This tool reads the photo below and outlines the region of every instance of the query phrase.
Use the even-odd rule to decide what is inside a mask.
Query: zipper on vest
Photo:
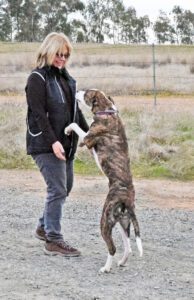
[[[72,137],[70,149],[69,154],[69,158],[71,156],[73,145],[73,139],[74,131],[72,131]],[[75,122],[76,112],[76,100],[75,98],[74,107],[74,111],[73,122]]]
[[[55,77],[55,81],[60,92],[63,104],[65,102],[63,96],[62,90],[58,82],[57,83],[56,75]]]

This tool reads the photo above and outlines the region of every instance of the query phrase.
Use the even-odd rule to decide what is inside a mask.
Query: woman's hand
[[[64,149],[62,145],[58,140],[57,142],[53,143],[52,146],[53,151],[56,157],[62,160],[66,160],[65,153]]]

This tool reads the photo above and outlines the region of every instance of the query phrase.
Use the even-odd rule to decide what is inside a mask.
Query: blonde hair
[[[42,43],[37,53],[36,61],[35,64],[37,65],[35,66],[40,68],[46,65],[52,65],[52,63],[55,57],[56,53],[63,53],[64,49],[64,47],[66,48],[69,55],[70,55],[72,50],[72,46],[68,38],[65,34],[61,33],[53,32],[49,34],[48,34]]]

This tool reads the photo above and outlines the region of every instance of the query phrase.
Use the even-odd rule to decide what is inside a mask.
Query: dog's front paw
[[[71,125],[67,126],[65,129],[65,133],[66,135],[70,135],[72,131]]]

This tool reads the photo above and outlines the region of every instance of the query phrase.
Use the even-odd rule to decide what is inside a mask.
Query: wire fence
[[[106,46],[86,47],[76,47],[73,58],[69,63],[69,69],[72,76],[76,78],[79,89],[98,88],[107,92],[112,95],[153,95],[154,105],[157,105],[157,96],[162,93],[186,95],[194,95],[194,57],[193,53],[194,47],[171,47],[163,48],[159,46],[151,45],[130,47],[122,46]],[[32,59],[35,51],[26,51],[22,52],[20,51],[12,53],[0,53],[1,64],[0,65],[0,93],[13,92],[24,92],[25,85],[30,71],[33,67]]]

